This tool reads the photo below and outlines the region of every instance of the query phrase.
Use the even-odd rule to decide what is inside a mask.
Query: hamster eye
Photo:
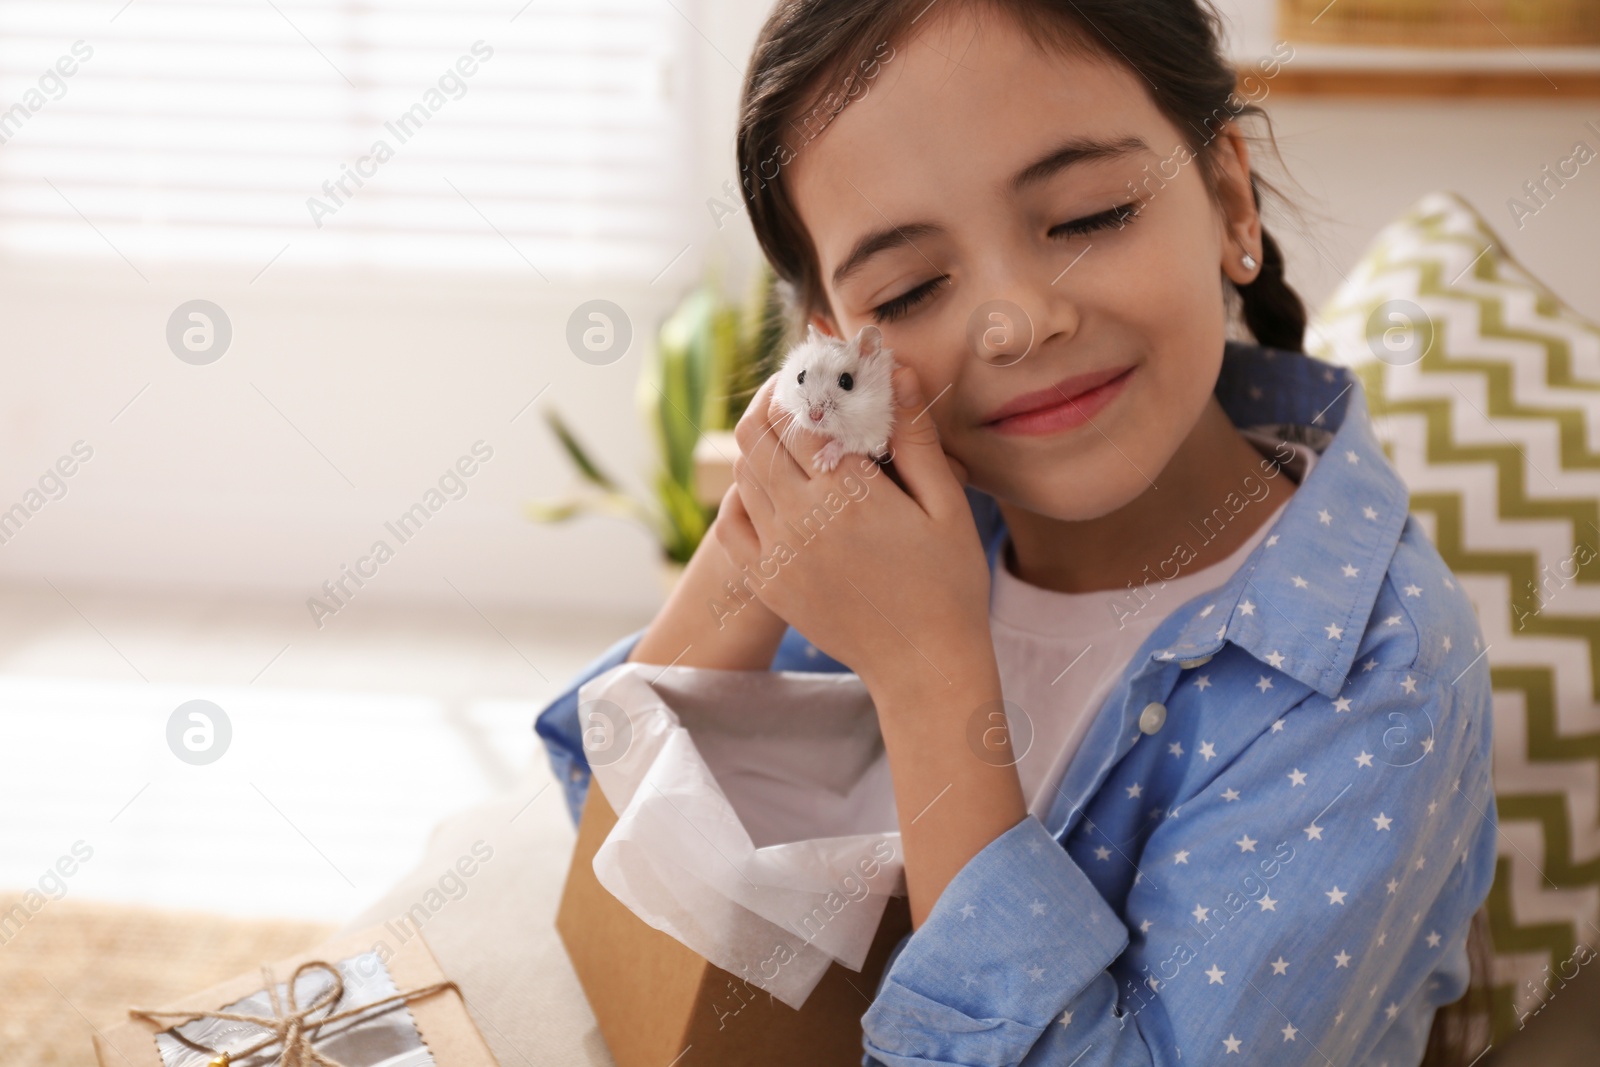
[[[850,373],[846,372],[840,375],[839,380],[839,384],[842,389],[849,392],[853,387],[853,378]]]
[[[798,375],[797,380],[797,384],[804,384],[806,375],[806,370],[801,370]]]

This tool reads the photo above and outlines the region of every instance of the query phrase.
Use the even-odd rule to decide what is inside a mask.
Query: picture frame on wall
[[[1600,6],[1590,0],[1342,0],[1331,4],[1326,0],[1278,0],[1281,31],[1287,39],[1332,44],[1510,48],[1527,45],[1540,46],[1600,45]]]

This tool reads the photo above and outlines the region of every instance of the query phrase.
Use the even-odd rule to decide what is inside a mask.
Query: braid
[[[1261,345],[1289,351],[1302,352],[1307,321],[1307,313],[1301,299],[1285,279],[1285,259],[1277,242],[1262,228],[1263,257],[1260,272],[1252,282],[1236,288],[1242,299],[1242,313],[1250,332]],[[1252,174],[1252,194],[1258,210],[1260,205],[1260,191]]]

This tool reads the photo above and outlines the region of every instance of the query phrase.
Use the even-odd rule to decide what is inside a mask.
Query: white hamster
[[[895,364],[890,350],[883,347],[881,331],[869,322],[849,341],[838,340],[808,324],[807,337],[787,354],[778,373],[773,396],[775,404],[791,418],[780,432],[793,425],[831,438],[813,458],[813,466],[822,471],[832,471],[846,454],[862,453],[877,458],[886,451],[894,420],[892,377]]]

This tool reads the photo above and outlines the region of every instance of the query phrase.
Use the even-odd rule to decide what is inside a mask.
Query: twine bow
[[[267,1037],[238,1052],[221,1052],[210,1062],[215,1067],[227,1067],[235,1059],[242,1059],[281,1041],[280,1067],[346,1067],[316,1050],[314,1045],[319,1029],[325,1025],[360,1015],[376,1015],[405,1003],[449,989],[460,992],[454,981],[445,981],[414,990],[399,993],[347,1010],[313,1019],[315,1013],[336,1006],[345,993],[343,977],[336,967],[321,959],[301,963],[287,984],[287,1012],[280,1001],[275,980],[269,967],[261,968],[273,1014],[268,1016],[226,1011],[159,1011],[144,1009],[129,1009],[129,1017],[159,1024],[161,1018],[178,1019],[173,1028],[205,1017],[247,1023],[268,1031]],[[331,976],[332,983],[303,1008],[298,1007],[295,988],[299,976],[310,970],[323,970]]]

